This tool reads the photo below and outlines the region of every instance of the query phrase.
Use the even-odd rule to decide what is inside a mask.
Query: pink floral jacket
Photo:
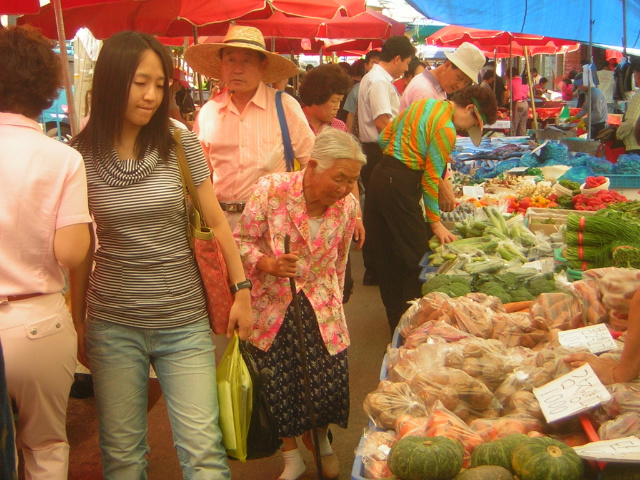
[[[253,282],[252,301],[254,320],[254,329],[250,339],[257,348],[268,351],[283,321],[286,310],[292,299],[289,278],[273,276],[257,269],[258,261],[264,256],[276,256],[284,253],[284,240],[287,233],[291,239],[290,251],[299,253],[298,274],[295,279],[297,289],[305,293],[314,309],[323,339],[329,353],[333,355],[345,350],[350,343],[342,302],[342,296],[348,251],[356,223],[357,202],[351,194],[327,208],[322,224],[314,240],[310,240],[309,217],[303,192],[304,171],[297,172],[268,175],[261,178],[234,231],[247,276]]]

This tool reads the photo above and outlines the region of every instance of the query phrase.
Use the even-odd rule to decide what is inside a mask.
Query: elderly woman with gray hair
[[[319,447],[325,478],[338,478],[340,468],[327,438],[327,429],[330,422],[346,429],[349,410],[347,348],[350,343],[342,302],[342,296],[347,255],[356,223],[358,209],[357,200],[349,194],[354,187],[366,159],[357,140],[352,135],[333,129],[326,129],[317,136],[310,160],[303,171],[270,175],[261,178],[234,232],[248,278],[253,282],[252,299],[254,324],[250,347],[260,369],[267,367],[275,372],[266,389],[283,443],[284,470],[280,480],[297,480],[307,475],[306,466],[297,448],[296,437],[302,435],[304,444],[313,451],[310,433],[311,423],[304,388],[304,369],[308,368],[312,401],[319,427]],[[301,348],[295,325],[294,305],[290,284],[290,277],[295,279],[303,326],[307,365],[303,365],[298,354]],[[290,253],[285,252],[285,236],[290,236]]]

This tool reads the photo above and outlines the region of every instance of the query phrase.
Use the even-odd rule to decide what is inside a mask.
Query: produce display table
[[[501,119],[492,124],[483,126],[483,136],[488,137],[492,136],[494,133],[499,132],[506,134],[508,134],[510,129],[510,119]]]

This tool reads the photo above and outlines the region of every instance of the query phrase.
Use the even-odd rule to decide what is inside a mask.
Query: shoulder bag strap
[[[193,181],[184,149],[182,144],[181,133],[181,128],[175,128],[173,134],[174,139],[176,142],[176,153],[183,185],[188,193],[192,203],[197,210],[201,212],[200,204],[195,185]]]
[[[281,129],[286,165],[286,169],[290,172],[294,170],[294,153],[292,147],[289,131],[284,111],[282,100],[283,91],[277,91],[275,99],[276,103],[276,108]]]
[[[175,128],[173,134],[176,144],[176,154],[185,196],[185,206],[187,214],[187,234],[191,248],[194,248],[193,241],[194,237],[204,240],[211,240],[215,236],[213,230],[207,226],[203,216],[196,188],[191,175],[186,156],[181,139],[181,129]],[[187,195],[191,201],[192,208],[190,210],[188,202]]]

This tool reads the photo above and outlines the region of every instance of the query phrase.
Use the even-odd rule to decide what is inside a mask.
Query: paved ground
[[[362,258],[360,252],[352,251],[353,272],[356,283],[355,291],[345,309],[352,342],[349,352],[351,407],[349,428],[345,430],[333,427],[334,438],[333,447],[338,454],[341,466],[340,480],[350,480],[355,450],[368,421],[362,409],[362,403],[366,395],[377,387],[383,354],[390,339],[386,318],[377,287],[362,287]],[[69,480],[102,480],[100,457],[97,441],[97,419],[94,399],[81,400],[71,399],[68,412],[67,426],[71,448]],[[182,477],[175,450],[173,446],[167,412],[162,398],[149,413],[149,443],[151,447],[151,458],[148,470],[148,480],[180,480]],[[282,456],[278,453],[267,459],[244,462],[230,461],[233,480],[275,480],[283,469]],[[304,457],[311,465],[313,456],[301,446]],[[316,478],[315,474],[309,478]]]

